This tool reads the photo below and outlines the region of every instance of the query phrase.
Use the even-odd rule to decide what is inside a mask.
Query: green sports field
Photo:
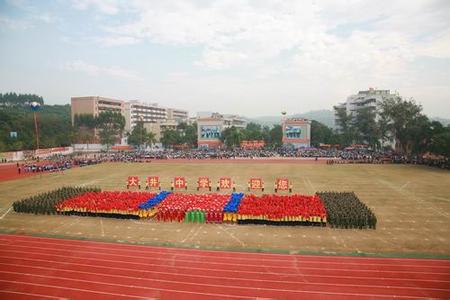
[[[26,234],[147,244],[197,248],[300,253],[327,253],[417,256],[450,256],[450,172],[421,166],[397,165],[332,165],[288,162],[284,163],[244,162],[221,162],[192,162],[112,163],[73,169],[62,173],[38,175],[17,180],[0,182],[0,232],[12,232]],[[144,220],[129,220],[68,216],[50,216],[17,214],[10,209],[13,201],[65,185],[94,185],[106,190],[124,190],[128,175],[146,176],[153,175],[160,176],[163,188],[168,189],[173,175],[187,176],[190,192],[196,192],[195,183],[198,176],[209,176],[215,184],[219,176],[231,176],[237,184],[237,191],[246,191],[246,180],[251,177],[262,177],[266,184],[266,192],[272,192],[275,177],[286,176],[292,180],[295,193],[312,194],[318,191],[354,191],[374,212],[378,219],[377,230],[356,230],[315,227],[287,227],[252,225],[198,224],[160,223]]]

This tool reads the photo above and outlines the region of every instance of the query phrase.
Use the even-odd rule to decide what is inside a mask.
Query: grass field
[[[112,163],[73,169],[64,173],[39,175],[11,181],[0,182],[0,232],[63,237],[183,247],[253,251],[267,251],[297,253],[310,253],[410,256],[450,256],[450,172],[426,167],[402,165],[338,165],[287,163],[267,163],[259,162],[198,163],[166,163],[162,162],[142,164]],[[138,175],[142,178],[148,175],[159,175],[165,188],[169,188],[171,178],[176,175],[186,176],[190,182],[189,191],[195,192],[195,182],[198,176],[208,176],[215,182],[219,176],[232,176],[236,183],[238,191],[245,191],[247,178],[254,176],[262,176],[266,183],[267,192],[272,192],[274,178],[286,175],[293,181],[295,193],[312,194],[318,191],[354,191],[378,216],[377,230],[355,230],[314,227],[283,227],[252,225],[198,224],[159,223],[151,221],[125,220],[69,216],[49,216],[17,214],[10,209],[13,201],[65,185],[95,185],[107,190],[124,189],[127,175]]]

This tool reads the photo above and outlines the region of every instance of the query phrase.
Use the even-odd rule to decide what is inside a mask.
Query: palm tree
[[[145,134],[145,138],[144,143],[145,145],[151,147],[155,142],[156,144],[156,137],[154,133],[152,132],[148,132]]]

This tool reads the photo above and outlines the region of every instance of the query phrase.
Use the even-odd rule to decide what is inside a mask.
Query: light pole
[[[39,149],[39,133],[38,122],[38,118],[37,111],[39,111],[40,107],[40,103],[36,102],[32,102],[31,104],[31,108],[33,112],[35,129],[36,141],[36,155]]]

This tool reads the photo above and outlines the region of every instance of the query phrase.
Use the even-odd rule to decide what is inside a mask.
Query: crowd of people
[[[117,162],[149,162],[153,160],[161,160],[184,159],[192,160],[213,159],[236,159],[293,158],[326,159],[328,164],[362,163],[369,164],[395,163],[428,165],[445,169],[450,169],[450,160],[447,158],[435,159],[425,158],[418,156],[408,157],[399,155],[391,151],[374,151],[366,149],[337,150],[333,149],[328,150],[311,148],[297,149],[289,149],[281,148],[276,150],[256,149],[207,150],[196,149],[184,150],[162,150],[139,152],[128,152],[106,153],[98,155],[98,160],[102,162],[108,161]]]
[[[340,228],[353,228],[360,229],[367,228],[376,229],[377,219],[374,213],[362,202],[361,202],[354,192],[319,192],[317,194],[324,203],[327,213],[327,222],[331,227]]]
[[[27,163],[17,163],[17,170],[19,174],[22,172],[27,173],[64,171],[75,166],[81,167],[106,162],[150,162],[154,160],[172,160],[181,159],[194,160],[215,159],[219,160],[228,159],[261,159],[270,158],[274,159],[297,158],[302,158],[318,160],[322,160],[326,159],[326,164],[342,164],[353,163],[376,164],[386,163],[427,165],[444,169],[450,169],[450,158],[433,158],[418,156],[409,156],[399,155],[391,151],[373,151],[365,148],[357,149],[343,149],[345,150],[308,148],[294,149],[280,148],[275,150],[271,149],[231,149],[227,150],[219,149],[208,149],[164,150],[107,152],[62,156],[61,155],[48,158],[44,161],[37,160]]]

